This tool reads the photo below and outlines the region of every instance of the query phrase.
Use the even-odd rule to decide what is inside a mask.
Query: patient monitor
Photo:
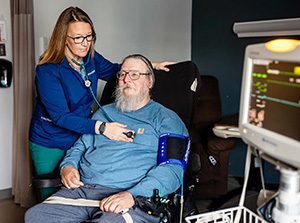
[[[283,223],[300,222],[300,119],[300,40],[281,40],[277,39],[267,43],[249,45],[246,49],[244,61],[243,79],[241,97],[239,127],[242,139],[249,145],[257,149],[263,156],[268,157],[273,161],[280,171],[281,175],[279,192],[273,212],[273,221]]]

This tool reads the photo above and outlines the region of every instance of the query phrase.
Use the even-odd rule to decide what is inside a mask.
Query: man
[[[127,136],[135,135],[133,142],[112,141],[103,135],[95,135],[87,134],[82,136],[67,152],[66,156],[61,164],[61,179],[64,186],[54,196],[76,199],[80,198],[96,200],[100,200],[99,207],[83,207],[71,205],[41,203],[27,211],[24,222],[30,223],[41,222],[45,223],[52,222],[82,222],[88,220],[88,222],[101,222],[118,223],[126,222],[121,212],[129,209],[128,213],[134,222],[159,222],[159,218],[150,215],[136,207],[134,198],[138,196],[152,197],[154,189],[158,189],[160,196],[165,196],[177,190],[181,183],[184,168],[180,165],[167,163],[162,165],[157,165],[159,137],[165,133],[171,133],[186,136],[188,135],[187,129],[176,113],[150,99],[150,91],[154,83],[154,74],[150,61],[141,55],[130,55],[124,59],[118,76],[118,84],[115,94],[115,102],[100,109],[94,115],[93,119],[120,121],[127,124],[128,128],[136,130]],[[105,131],[105,125],[101,125],[100,133]]]

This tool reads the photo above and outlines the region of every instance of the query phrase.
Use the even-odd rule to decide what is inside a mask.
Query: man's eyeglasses
[[[117,78],[120,79],[125,79],[127,74],[129,76],[131,80],[135,80],[139,79],[141,75],[151,75],[148,73],[142,73],[137,71],[133,71],[134,70],[130,71],[119,71],[117,74]]]
[[[84,40],[87,40],[87,42],[90,42],[94,40],[95,39],[95,35],[94,34],[90,34],[86,36],[81,36],[73,37],[68,35],[66,36],[72,39],[73,39],[74,43],[76,44],[80,44],[84,42]]]

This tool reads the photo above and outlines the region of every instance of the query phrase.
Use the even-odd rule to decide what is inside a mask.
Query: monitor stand
[[[280,184],[278,196],[276,198],[276,203],[274,209],[273,207],[273,212],[272,216],[275,223],[300,223],[300,170],[296,170],[281,168],[280,171],[281,175],[280,176]]]

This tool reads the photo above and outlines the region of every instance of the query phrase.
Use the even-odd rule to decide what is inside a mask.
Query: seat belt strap
[[[51,196],[41,203],[52,204],[58,204],[69,205],[78,206],[95,207],[99,207],[99,200],[95,200],[85,199],[80,198],[78,199],[66,198],[58,196]],[[133,223],[133,219],[132,218],[128,212],[129,209],[125,209],[119,214],[122,214],[122,216],[124,219],[126,223]]]
[[[62,204],[67,205],[80,206],[95,207],[99,207],[99,200],[95,200],[81,199],[75,199],[67,198],[56,196],[52,196],[48,198],[42,203],[55,204]]]
[[[122,216],[124,219],[126,223],[133,223],[133,219],[132,218],[128,212],[127,212],[123,214],[122,215]]]

